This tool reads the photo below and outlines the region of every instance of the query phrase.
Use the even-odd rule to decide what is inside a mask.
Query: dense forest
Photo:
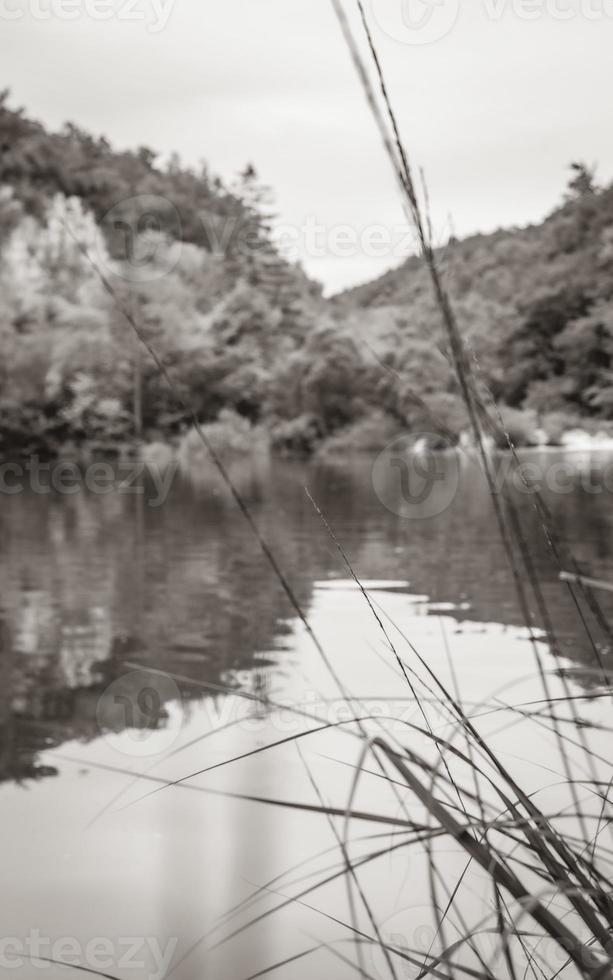
[[[285,453],[377,448],[399,431],[432,432],[455,440],[467,428],[424,266],[416,256],[374,282],[327,300],[300,267],[287,261],[274,246],[270,194],[250,164],[229,188],[202,166],[197,172],[174,158],[162,165],[147,147],[124,153],[70,124],[54,134],[13,107],[6,92],[0,98],[0,334],[3,356],[0,371],[0,453],[59,453],[67,448],[112,451],[144,441],[179,443],[190,429],[186,404],[230,449],[265,444]],[[565,430],[579,426],[593,431],[613,429],[613,187],[599,188],[589,167],[575,163],[560,206],[540,225],[448,242],[438,255],[480,383],[499,403],[517,441],[558,440]],[[126,313],[160,358],[174,382],[174,393],[137,340]]]
[[[450,241],[437,255],[478,380],[490,401],[497,401],[510,431],[518,442],[546,437],[554,444],[565,430],[578,426],[591,431],[610,431],[613,414],[613,187],[599,188],[592,171],[583,164],[573,163],[561,205],[541,224]],[[454,434],[465,417],[458,405],[430,280],[421,259],[414,257],[376,281],[343,294],[335,300],[346,316],[355,315],[357,329],[367,333],[376,356],[399,378],[391,411],[411,414],[410,401],[417,393]],[[404,401],[395,400],[404,391]]]

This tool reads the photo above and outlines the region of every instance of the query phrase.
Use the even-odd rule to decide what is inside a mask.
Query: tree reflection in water
[[[0,619],[0,779],[22,780],[55,774],[55,770],[36,761],[41,750],[71,740],[89,741],[101,735],[97,710],[101,694],[127,672],[127,661],[206,684],[232,685],[247,678],[259,697],[265,694],[275,671],[282,668],[292,611],[258,547],[215,475],[203,470],[196,479],[177,479],[164,506],[151,508],[146,495],[38,495],[27,493],[5,498],[0,514],[2,607]],[[408,521],[385,509],[373,491],[368,458],[334,465],[241,461],[234,474],[264,536],[274,548],[304,609],[308,608],[315,582],[348,574],[303,490],[307,484],[348,552],[357,571],[366,579],[409,579],[413,591],[457,606],[448,614],[478,622],[522,625],[481,473],[475,465],[464,463],[460,488],[451,506],[437,518]],[[590,646],[566,589],[561,584],[530,497],[517,495],[521,518],[563,653],[572,663],[560,665],[589,689],[599,682]],[[609,577],[613,525],[607,495],[589,496],[580,490],[546,498],[560,532],[572,543],[580,561],[595,574]],[[192,699],[204,697],[202,687],[177,681],[185,711]],[[606,655],[606,641],[591,622],[595,638]],[[168,713],[160,709],[156,723],[164,727]],[[612,597],[605,597],[605,613],[613,615]]]

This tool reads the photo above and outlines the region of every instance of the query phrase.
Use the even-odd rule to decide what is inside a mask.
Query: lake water
[[[346,808],[360,747],[350,714],[378,714],[400,739],[423,720],[385,637],[305,490],[308,486],[406,662],[418,668],[408,641],[449,686],[457,683],[464,701],[529,788],[551,779],[551,746],[544,732],[500,725],[496,704],[524,704],[542,697],[534,657],[497,530],[483,476],[475,462],[464,458],[440,480],[438,513],[430,515],[431,500],[403,506],[398,471],[373,479],[371,459],[324,463],[241,462],[232,468],[234,478],[353,705],[349,707],[236,508],[214,473],[204,469],[190,478],[177,474],[164,505],[150,506],[152,493],[40,494],[28,489],[0,500],[1,582],[0,724],[2,923],[1,975],[65,977],[75,972],[38,959],[47,956],[121,978],[173,977],[243,980],[304,951],[273,974],[287,980],[341,980],[357,976],[344,879],[319,884],[343,868],[335,837],[326,815],[293,806]],[[532,455],[546,469],[561,463],[555,482],[543,491],[557,528],[586,572],[613,581],[613,508],[604,477],[612,460],[604,455]],[[579,698],[598,694],[602,680],[577,609],[561,582],[531,497],[516,490],[514,497],[555,630],[561,656],[554,657],[536,607],[531,609],[554,695],[565,679]],[[400,849],[365,865],[361,878],[386,937],[406,937],[426,950],[433,933],[424,858]],[[353,809],[398,816],[398,799],[376,773],[363,775]],[[399,829],[356,818],[349,825],[352,857],[392,845]],[[381,952],[365,947],[367,975],[388,976]],[[448,731],[445,715],[424,697],[424,707],[435,730]],[[603,662],[609,656],[607,638],[587,613]],[[450,882],[463,864],[449,844],[445,860]],[[294,741],[289,737],[319,726],[322,719],[337,726]],[[581,716],[598,713],[598,701],[579,700]],[[613,595],[598,593],[605,614],[613,614]],[[297,706],[302,716],[280,706]]]

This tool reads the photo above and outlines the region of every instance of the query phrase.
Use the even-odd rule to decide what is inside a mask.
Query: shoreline
[[[97,460],[107,460],[111,463],[129,461],[162,462],[164,458],[189,464],[189,454],[181,440],[168,441],[157,439],[151,441],[137,440],[110,445],[87,441],[78,446],[68,443],[46,450],[42,447],[0,449],[0,462],[22,462],[36,459],[46,464],[56,462],[73,462],[78,465]],[[354,446],[349,439],[344,447],[341,440],[335,435],[334,457],[324,441],[313,452],[305,453],[276,449],[261,437],[258,445],[232,446],[216,445],[216,451],[229,458],[242,459],[264,451],[278,461],[332,462],[344,458],[361,457],[384,451],[392,443],[412,439],[412,432],[399,432],[395,438],[387,442],[382,441],[367,447]],[[613,454],[613,438],[600,439],[583,432],[586,438],[582,441],[564,437],[560,442],[541,443],[515,443],[512,449],[523,454],[568,453],[594,453]],[[425,445],[419,440],[403,449],[419,455],[433,454],[440,455],[460,451],[470,454],[477,452],[475,445],[460,438],[456,443],[445,445]],[[512,450],[488,440],[486,449],[489,454],[500,456],[511,454]],[[196,447],[205,460],[207,453],[205,445],[198,441]]]

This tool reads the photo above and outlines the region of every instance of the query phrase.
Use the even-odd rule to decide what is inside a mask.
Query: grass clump
[[[209,444],[220,458],[232,458],[266,452],[269,448],[269,440],[264,430],[251,424],[249,420],[229,409],[223,409],[215,421],[201,426],[203,432]],[[191,466],[199,465],[210,460],[209,454],[196,428],[191,428],[179,443],[178,456],[181,467],[188,470]]]
[[[344,455],[366,452],[378,452],[382,450],[393,440],[402,434],[403,430],[398,421],[384,412],[377,411],[372,414],[356,421],[325,439],[319,448],[318,453],[321,457]]]

